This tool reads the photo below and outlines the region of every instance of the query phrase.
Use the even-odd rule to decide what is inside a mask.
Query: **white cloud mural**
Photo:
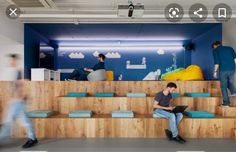
[[[83,55],[80,51],[79,53],[75,52],[77,53],[71,53],[67,56],[69,56],[69,58],[74,59],[83,59],[84,57],[84,53]]]
[[[162,55],[166,54],[164,53],[166,52],[162,49],[158,49],[157,54]]]
[[[117,52],[108,52],[105,56],[108,58],[121,58],[121,55]]]
[[[99,54],[101,54],[97,51],[96,50],[93,54],[94,57],[98,57]]]

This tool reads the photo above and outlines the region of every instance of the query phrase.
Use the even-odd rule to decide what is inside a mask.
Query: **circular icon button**
[[[226,22],[230,20],[232,15],[232,10],[230,6],[226,4],[222,3],[220,4],[218,4],[214,7],[213,12],[213,17],[214,17],[216,21],[221,22]]]
[[[20,15],[21,11],[20,8],[15,5],[11,5],[7,7],[6,12],[7,17],[11,19],[17,19]]]
[[[169,4],[165,9],[165,13],[164,11],[166,19],[171,22],[177,22],[181,21],[181,18],[182,20],[184,14],[184,10],[183,9],[181,5],[180,7],[180,5],[176,3],[171,3],[173,4]]]
[[[198,22],[202,22],[206,20],[208,15],[208,11],[206,7],[207,6],[202,5],[204,4],[197,3],[193,5],[192,5],[189,10],[189,17],[190,17],[192,21],[200,23]]]

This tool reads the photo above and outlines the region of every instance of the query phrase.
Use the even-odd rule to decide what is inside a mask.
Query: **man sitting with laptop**
[[[169,139],[170,140],[174,139],[173,140],[183,144],[183,143],[187,142],[179,135],[178,128],[178,126],[183,117],[182,111],[183,112],[186,108],[186,106],[179,106],[175,108],[176,107],[171,106],[171,101],[172,97],[171,93],[172,93],[176,90],[177,86],[175,83],[169,82],[171,83],[168,83],[165,89],[160,92],[156,94],[155,99],[153,106],[154,110],[154,114],[155,114],[163,118],[165,118],[169,120],[169,130],[167,129],[165,130],[166,134]]]

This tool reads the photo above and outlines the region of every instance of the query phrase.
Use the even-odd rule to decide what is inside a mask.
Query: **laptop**
[[[184,112],[188,106],[177,106],[170,112],[175,113],[184,113]]]

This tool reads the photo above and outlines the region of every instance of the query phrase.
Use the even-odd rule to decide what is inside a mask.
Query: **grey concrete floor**
[[[19,139],[11,139],[0,143],[0,151],[7,152],[12,152],[29,151],[27,152],[36,151],[59,152],[173,152],[182,151],[186,152],[191,151],[219,152],[236,152],[236,141],[227,139],[189,139],[187,143],[183,145],[172,141],[171,142],[165,139],[39,139],[38,145],[29,149],[22,149],[20,145],[24,144],[25,140]]]

